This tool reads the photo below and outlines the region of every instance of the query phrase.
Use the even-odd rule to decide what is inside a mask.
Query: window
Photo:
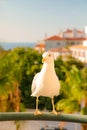
[[[85,57],[85,51],[83,51],[82,54],[83,57]]]
[[[60,44],[61,43],[57,43],[58,47]]]

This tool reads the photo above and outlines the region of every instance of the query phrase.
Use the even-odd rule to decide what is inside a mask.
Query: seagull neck
[[[48,69],[54,70],[54,62],[51,62],[51,64],[45,62],[42,67],[42,71],[43,70],[45,69],[43,68]]]

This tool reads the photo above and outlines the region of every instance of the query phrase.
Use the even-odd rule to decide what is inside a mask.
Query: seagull
[[[43,63],[41,71],[36,74],[33,79],[31,87],[32,94],[30,95],[36,97],[36,109],[34,115],[36,115],[43,114],[39,111],[38,106],[38,99],[40,96],[49,97],[50,97],[52,101],[52,105],[53,109],[51,113],[54,114],[58,115],[56,114],[58,114],[56,110],[55,111],[54,100],[54,96],[58,96],[60,91],[60,83],[55,71],[54,64],[54,56],[53,52],[49,52],[51,51],[48,52],[44,52],[42,56],[42,61]]]

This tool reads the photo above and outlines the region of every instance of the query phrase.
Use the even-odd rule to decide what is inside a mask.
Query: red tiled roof
[[[64,33],[72,33],[74,31],[70,29],[66,29],[68,30],[64,31]],[[77,30],[75,31],[78,33],[83,33],[83,31]]]
[[[43,44],[39,43],[41,44],[36,44],[36,46],[34,47],[45,48],[45,44]]]
[[[45,39],[45,41],[50,40],[63,40],[65,39],[60,37],[60,36],[55,35],[53,36],[52,36],[48,38]]]
[[[45,39],[45,41],[50,40],[48,41],[55,40],[74,40],[72,41],[78,40],[79,42],[79,40],[83,41],[87,39],[86,38],[78,37],[74,38],[76,37],[72,38],[63,38],[59,36],[53,35],[55,36],[48,37],[50,38]]]
[[[76,37],[73,38],[68,38],[62,37],[55,35],[47,38],[43,40],[46,40],[44,41],[51,40],[85,40],[85,38],[79,37],[74,38]],[[67,29],[67,30],[62,33],[73,33],[73,30],[69,29]],[[83,31],[77,30],[75,31],[78,33],[82,33],[83,35]]]
[[[86,38],[78,37],[74,38],[64,38],[67,40],[82,40],[82,41],[86,40]]]

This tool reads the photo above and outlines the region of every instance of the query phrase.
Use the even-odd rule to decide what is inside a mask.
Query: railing
[[[35,116],[33,112],[3,112],[1,113],[0,114],[0,121],[6,121],[21,120],[42,120],[57,121],[63,121],[72,122],[83,123],[87,123],[87,115],[73,114],[65,114],[61,113],[57,115],[51,114],[48,112],[46,112],[41,115],[39,115]]]

